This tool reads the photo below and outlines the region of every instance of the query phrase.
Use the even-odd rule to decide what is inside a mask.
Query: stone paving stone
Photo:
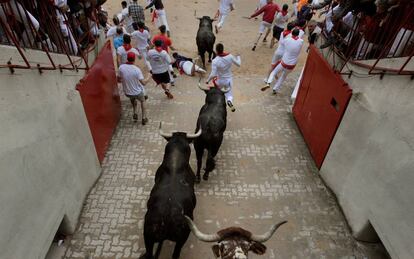
[[[271,96],[270,92],[260,92],[261,78],[235,78],[235,101],[237,112],[228,114],[228,125],[222,146],[216,158],[217,164],[208,181],[196,186],[197,204],[195,211],[195,221],[203,231],[212,232],[231,225],[242,226],[254,232],[264,232],[273,223],[286,219],[290,222],[279,229],[273,238],[266,243],[268,250],[262,258],[382,258],[382,249],[357,243],[351,236],[345,220],[335,200],[320,178],[300,133],[289,110],[290,100],[289,96],[298,74],[294,72],[289,78],[280,96]],[[148,108],[150,123],[145,126],[132,122],[132,113],[129,101],[122,99],[122,116],[102,166],[102,174],[85,202],[78,229],[71,239],[64,258],[85,258],[88,254],[93,258],[136,258],[144,251],[143,238],[143,221],[148,197],[153,184],[155,171],[161,162],[166,142],[158,134],[159,121],[164,121],[164,131],[175,129],[194,132],[198,112],[204,100],[204,93],[197,88],[197,78],[180,77],[172,90],[176,97],[172,102],[166,99],[162,91],[150,84],[147,88],[149,97]],[[214,258],[209,244],[199,242],[191,235],[183,249],[182,259]],[[170,258],[174,246],[171,242],[164,246],[161,258]],[[197,169],[194,150],[191,159],[192,169]],[[251,258],[260,258],[252,254]],[[248,81],[249,87],[243,85]]]

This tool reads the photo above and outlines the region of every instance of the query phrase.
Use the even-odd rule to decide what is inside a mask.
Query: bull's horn
[[[209,89],[208,88],[204,88],[202,87],[200,82],[199,81],[198,86],[202,91],[209,91]]]
[[[230,91],[232,89],[230,87],[224,88],[226,87],[223,87],[219,89],[224,93],[226,93]]]
[[[162,129],[162,122],[160,122],[159,129],[159,133],[162,137],[166,138],[170,138],[172,137],[172,133],[170,133],[168,134],[163,132]]]
[[[201,135],[202,131],[201,126],[200,129],[196,132],[198,133],[192,134],[187,134],[187,138],[189,139],[193,139],[197,138]]]
[[[271,226],[271,227],[269,230],[269,231],[262,235],[258,235],[252,234],[251,239],[252,241],[261,242],[265,242],[270,239],[277,229],[282,225],[286,223],[287,223],[287,221],[283,221],[279,223]]]
[[[205,234],[200,231],[194,223],[189,217],[184,215],[188,225],[195,236],[200,240],[206,242],[215,242],[220,240],[220,236],[217,234]]]

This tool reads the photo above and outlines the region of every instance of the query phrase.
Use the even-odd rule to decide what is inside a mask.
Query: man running
[[[129,52],[133,52],[136,56],[139,56],[139,51],[132,47],[131,43],[131,39],[130,35],[126,34],[124,34],[123,37],[123,45],[117,48],[117,58],[118,66],[119,66],[126,63],[127,61],[127,55]]]
[[[174,59],[172,66],[178,69],[182,75],[182,73],[184,73],[190,76],[194,76],[196,72],[197,73],[203,74],[207,72],[206,71],[195,64],[195,60],[182,56],[175,52],[172,55]]]
[[[216,18],[218,17],[219,22],[215,26],[215,30],[216,34],[217,34],[224,24],[224,22],[229,13],[234,10],[234,1],[232,0],[219,0],[220,2],[219,8],[217,13]]]
[[[275,19],[275,23],[273,27],[273,36],[270,44],[270,48],[273,48],[274,45],[276,40],[279,41],[281,35],[285,28],[289,18],[288,9],[288,5],[286,4],[285,3],[282,7],[282,11],[277,13]]]
[[[280,8],[277,4],[273,3],[273,0],[267,0],[267,5],[266,5],[257,11],[248,18],[251,19],[263,13],[263,19],[260,25],[259,30],[259,34],[257,39],[251,51],[255,51],[257,45],[263,33],[266,31],[265,38],[264,36],[263,42],[266,42],[266,39],[270,32],[271,28],[276,12],[280,12]]]
[[[169,53],[169,49],[173,50],[174,52],[175,48],[172,46],[172,42],[168,35],[165,33],[167,32],[166,27],[165,25],[161,25],[159,28],[160,34],[155,35],[152,40],[153,45],[154,43],[154,42],[158,40],[162,42],[162,49]],[[173,70],[172,65],[171,67],[170,65],[169,70],[171,81],[171,85],[174,86],[174,78],[176,78],[176,76]]]
[[[163,25],[165,26],[168,37],[170,36],[170,31],[167,20],[166,14],[162,0],[152,0],[151,3],[144,9],[148,9],[154,6],[155,8],[155,13],[157,17],[158,25],[159,28],[162,24]]]
[[[161,84],[162,88],[163,88],[166,95],[169,99],[173,99],[173,95],[171,94],[169,89],[170,79],[169,68],[171,61],[171,59],[169,55],[166,51],[162,49],[162,41],[157,40],[154,42],[155,48],[148,51],[148,60],[150,63],[152,69],[151,72],[153,80],[157,83],[157,85]]]
[[[139,101],[141,105],[142,119],[142,125],[145,125],[148,121],[145,104],[146,102],[146,98],[144,86],[149,81],[149,77],[145,79],[141,71],[138,67],[134,65],[135,59],[135,55],[132,51],[127,54],[127,63],[123,64],[119,67],[119,72],[118,81],[122,83],[124,94],[130,99],[133,109],[133,119],[136,123],[138,119],[137,110],[137,102]]]
[[[239,66],[241,65],[241,60],[240,55],[236,55],[236,57],[231,54],[224,52],[224,48],[223,44],[219,43],[216,46],[216,50],[217,56],[213,59],[212,64],[212,69],[210,74],[206,82],[207,85],[214,77],[213,83],[220,88],[230,89],[225,95],[226,101],[232,112],[234,112],[235,108],[233,104],[233,94],[232,90],[233,82],[233,77],[231,69],[232,64]]]
[[[269,70],[266,76],[265,81],[266,82],[271,73],[275,68],[278,64],[284,53],[285,48],[284,45],[284,41],[286,38],[291,36],[291,32],[293,28],[294,30],[295,24],[293,23],[288,23],[286,28],[281,34],[279,38],[279,41],[278,46],[274,53],[272,57],[271,65]],[[267,90],[262,88],[263,92],[265,90]]]
[[[273,94],[276,95],[280,91],[282,83],[283,83],[289,73],[293,70],[296,65],[304,42],[299,36],[299,29],[295,28],[291,34],[292,36],[285,39],[284,42],[284,46],[285,48],[284,53],[280,62],[272,72],[269,77],[265,86],[261,90],[263,91],[269,88],[270,84],[277,75],[281,73],[276,83],[273,88]]]
[[[138,29],[134,31],[131,36],[134,40],[136,45],[136,48],[139,52],[143,58],[146,65],[149,71],[151,70],[151,66],[148,60],[148,52],[149,48],[150,38],[151,37],[149,33],[145,28],[145,26],[144,22],[140,21],[137,24]]]

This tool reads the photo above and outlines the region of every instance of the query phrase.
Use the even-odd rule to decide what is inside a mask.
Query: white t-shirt
[[[129,49],[131,50],[126,51],[124,47],[125,46],[121,46],[119,47],[118,47],[117,51],[117,55],[120,55],[121,57],[121,64],[125,64],[127,61],[127,53],[132,52],[134,52],[137,58],[139,55],[139,51],[134,48]]]
[[[145,49],[149,46],[148,44],[148,40],[151,37],[148,31],[147,30],[143,30],[142,32],[138,30],[135,30],[131,35],[134,40],[135,38],[136,43],[136,47],[138,50]]]
[[[283,15],[282,12],[277,12],[275,16],[274,24],[278,27],[284,29],[286,26],[287,22],[289,18],[289,14],[287,12],[286,15]]]
[[[241,60],[240,56],[235,57],[231,54],[229,54],[225,56],[218,56],[213,59],[212,64],[212,69],[209,77],[207,81],[210,81],[213,77],[217,76],[220,79],[226,78],[230,78],[232,77],[232,73],[231,68],[232,64],[239,66],[241,65]]]
[[[167,72],[169,68],[170,62],[171,64],[171,59],[168,53],[164,50],[160,51],[160,52],[155,49],[151,49],[150,51],[149,49],[147,56],[149,61],[152,68],[152,73],[155,74],[161,74]]]
[[[108,29],[106,37],[112,37],[116,35],[117,27],[118,26],[113,26]],[[124,35],[125,34],[127,34],[127,32],[124,27],[122,27]]]
[[[304,42],[301,38],[297,37],[288,37],[284,39],[284,48],[285,48],[282,59],[282,62],[287,65],[296,65],[299,56]]]
[[[220,3],[219,10],[221,14],[228,14],[231,10],[230,6],[233,4],[233,0],[220,0]]]
[[[122,64],[119,68],[119,76],[121,77],[122,81],[123,90],[126,95],[138,95],[144,92],[144,87],[141,83],[140,80],[144,80],[144,77],[141,70],[136,66],[131,64]]]

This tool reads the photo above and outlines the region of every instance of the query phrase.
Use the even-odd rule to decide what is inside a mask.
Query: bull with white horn
[[[191,152],[190,143],[201,135],[201,129],[195,134],[188,134],[184,132],[164,132],[160,122],[159,134],[167,140],[168,142],[165,148],[164,158],[155,175],[155,183],[151,191],[149,199],[147,203],[147,212],[145,216],[144,229],[144,237],[146,252],[139,259],[150,259],[159,257],[164,240],[170,240],[176,243],[172,258],[177,259],[180,257],[181,250],[191,232],[184,216],[193,218],[193,211],[196,205],[196,197],[194,191],[194,183],[195,179],[193,171],[189,164]],[[159,243],[155,256],[153,252],[155,243]]]
[[[215,257],[221,259],[248,259],[248,252],[251,251],[256,254],[263,255],[266,251],[266,247],[263,243],[270,239],[279,227],[288,221],[283,221],[277,224],[272,225],[268,231],[261,235],[256,235],[245,229],[237,227],[232,227],[221,230],[213,234],[206,234],[201,232],[190,217],[185,217],[190,228],[194,235],[200,240],[204,242],[217,242],[212,248]]]

